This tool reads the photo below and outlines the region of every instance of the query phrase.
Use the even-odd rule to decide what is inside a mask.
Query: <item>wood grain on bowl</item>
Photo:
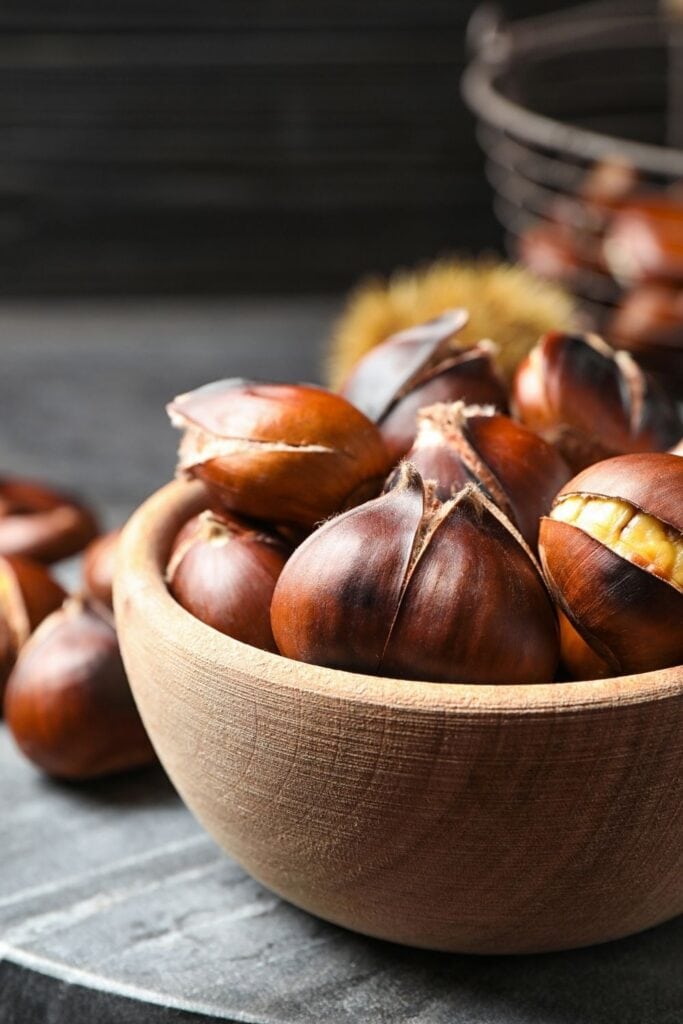
[[[240,644],[197,621],[170,598],[163,580],[163,567],[177,529],[203,506],[201,486],[175,483],[161,490],[134,515],[123,536],[115,592],[116,614],[124,658],[141,714],[165,768],[191,810],[221,845],[260,881],[296,905],[349,928],[398,942],[458,952],[517,953],[568,948],[609,940],[653,925],[683,911],[683,666],[637,676],[578,683],[491,686],[394,681],[304,665]]]

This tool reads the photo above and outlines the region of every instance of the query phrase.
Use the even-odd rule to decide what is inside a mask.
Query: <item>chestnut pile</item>
[[[580,183],[574,196],[555,196],[541,212],[541,219],[522,233],[517,247],[520,260],[541,276],[571,288],[576,294],[616,307],[601,326],[610,343],[635,355],[645,368],[660,375],[667,387],[679,398],[683,398],[683,188],[679,181],[667,190],[656,191],[642,183],[634,169],[621,161],[605,161],[594,166]]]
[[[66,779],[87,779],[151,763],[155,756],[136,709],[121,660],[111,606],[112,580],[118,531],[99,537],[96,519],[86,507],[54,489],[32,481],[8,478],[0,480],[0,695],[5,721],[22,752],[47,773]],[[84,551],[82,595],[69,598],[52,573],[51,564]]]
[[[242,642],[298,661],[365,673],[438,682],[541,683],[642,672],[683,663],[683,428],[678,406],[626,352],[615,352],[598,335],[547,333],[518,368],[509,391],[497,373],[492,341],[454,352],[452,341],[467,320],[463,310],[450,310],[434,320],[391,337],[359,360],[338,394],[317,386],[224,380],[180,396],[167,407],[173,424],[182,430],[178,473],[204,483],[207,509],[183,525],[168,556],[167,583],[173,597],[199,620]],[[46,772],[62,778],[85,779],[150,763],[155,757],[133,701],[119,651],[112,611],[112,580],[120,531],[100,536],[94,515],[78,501],[33,481],[3,478],[0,482],[0,690],[6,722],[21,750]],[[82,594],[69,598],[52,573],[52,563],[82,551]]]
[[[669,451],[683,434],[680,412],[672,401],[625,352],[616,352],[596,335],[547,334],[518,369],[509,397],[491,359],[491,342],[454,356],[450,342],[467,315],[457,310],[390,338],[359,361],[338,395],[319,387],[223,380],[176,398],[167,408],[173,425],[182,430],[178,475],[203,481],[207,510],[184,526],[173,546],[167,570],[168,587],[178,602],[199,619],[238,640],[311,664],[405,679],[497,684],[594,678],[647,671],[683,663],[683,460]]]

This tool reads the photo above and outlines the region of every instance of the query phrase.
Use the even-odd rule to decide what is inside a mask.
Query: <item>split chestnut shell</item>
[[[418,470],[424,479],[436,482],[436,497],[445,502],[468,483],[474,483],[508,516],[532,549],[536,549],[540,517],[549,511],[554,496],[572,474],[558,450],[526,427],[488,406],[466,406],[462,401],[450,404],[440,403],[422,410],[418,415],[418,434],[407,458]]]
[[[353,369],[342,387],[342,394],[378,425],[394,463],[407,454],[417,431],[416,417],[420,408],[436,402],[463,400],[471,404],[491,404],[506,409],[507,397],[503,384],[496,371],[493,357],[496,347],[492,342],[482,342],[471,348],[460,350],[454,347],[453,339],[469,319],[464,309],[452,309],[435,319],[393,335],[365,355]]]
[[[553,332],[545,335],[520,365],[514,378],[511,402],[513,411],[526,425],[557,446],[575,472],[593,463],[614,455],[667,449],[679,438],[683,425],[674,403],[640,368],[626,352],[615,352],[600,336]]]
[[[330,515],[368,499],[379,492],[391,462],[377,427],[344,398],[316,386],[248,382],[235,378],[213,383],[178,397],[167,406],[172,423],[185,432],[180,446],[178,474],[203,480],[217,506],[243,516],[309,528]]]
[[[69,496],[39,482],[20,478],[0,478],[0,555],[14,555],[45,563],[51,563],[77,554],[97,535],[98,529],[95,517],[89,509]]]
[[[277,583],[271,608],[272,630],[281,653],[293,659],[325,666],[386,676],[442,682],[543,683],[552,681],[558,658],[558,629],[553,607],[539,568],[522,539],[499,510],[474,486],[464,488],[455,498],[443,504],[434,499],[417,471],[406,462],[393,488],[384,495],[326,523],[294,552]]]
[[[589,651],[582,651],[575,637],[563,643],[563,659],[575,678],[593,678],[596,663],[602,662],[601,675],[619,675],[660,669],[683,663],[683,460],[670,453],[649,453],[617,457],[589,467],[572,480],[559,492],[549,516],[542,520],[539,541],[540,556],[552,594]]]

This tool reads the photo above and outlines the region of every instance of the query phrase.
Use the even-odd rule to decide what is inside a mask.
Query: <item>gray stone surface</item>
[[[282,902],[252,880],[205,835],[180,802],[159,768],[80,786],[60,784],[44,778],[20,757],[0,724],[0,1024],[165,1024],[213,1019],[268,1024],[348,1024],[359,1021],[430,1024],[679,1024],[683,1019],[683,918],[625,941],[591,949],[539,957],[483,958],[443,955],[392,946],[330,926]],[[1,471],[45,474],[79,489],[98,504],[108,524],[116,522],[172,473],[175,443],[161,407],[174,393],[220,375],[244,374],[278,378],[316,377],[318,345],[334,310],[332,302],[221,304],[0,306]]]

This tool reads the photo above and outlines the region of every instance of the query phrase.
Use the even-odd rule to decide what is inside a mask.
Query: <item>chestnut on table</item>
[[[0,844],[4,854],[0,879],[0,930],[4,948],[0,967],[0,1012],[8,1010],[12,1024],[41,1024],[49,1010],[56,1024],[92,1019],[140,1024],[249,1020],[274,1024],[354,1024],[380,1012],[395,1024],[510,1024],[511,1020],[545,1024],[558,1016],[603,1024],[678,1024],[683,996],[683,918],[616,944],[556,955],[488,959],[436,954],[374,941],[322,922],[277,899],[255,882],[197,826],[157,769],[77,787],[48,784],[14,750],[0,725]],[[140,325],[130,313],[130,345],[121,344],[120,321],[91,353],[93,378],[142,380],[149,401],[132,416],[122,393],[107,396],[121,436],[105,435],[100,389],[79,389],[78,408],[83,416],[92,402],[92,439],[78,458],[86,493],[97,494],[102,485],[102,450],[138,451],[139,465],[112,485],[112,522],[172,472],[173,443],[157,412],[164,400],[196,376],[200,360],[206,380],[225,372],[225,322],[213,312],[177,331],[178,305],[165,313],[157,302],[158,336],[145,319],[145,350],[138,344]],[[248,377],[262,373],[261,357],[273,376],[312,379],[318,343],[333,311],[302,302],[281,307],[260,301],[257,309],[235,312],[229,327],[235,339],[234,369]],[[0,385],[8,415],[9,442],[20,459],[28,412],[45,382],[44,353],[50,351],[49,374],[66,389],[74,386],[69,360],[77,346],[61,309],[53,315],[43,344],[38,329],[19,339]],[[610,770],[620,764],[620,730],[605,708],[605,722]],[[9,368],[27,382],[19,405],[12,399]],[[609,814],[617,817],[629,813],[628,793],[621,791]],[[45,435],[43,456],[47,463],[61,448],[60,439]],[[320,758],[334,758],[336,746],[321,739]],[[86,311],[87,336],[97,337],[98,322]],[[634,893],[625,886],[620,896],[625,907],[634,907]],[[273,346],[272,319],[279,324],[282,349]],[[662,756],[673,758],[680,731],[667,751],[663,740]],[[579,744],[571,755],[580,767],[585,749]],[[557,809],[563,814],[572,796],[565,792]],[[591,785],[576,800],[593,801]],[[369,738],[380,743],[381,735],[368,724]],[[302,319],[312,344],[302,345]],[[328,794],[331,813],[337,793]],[[198,340],[187,348],[188,333]],[[614,818],[604,820],[607,834]]]

